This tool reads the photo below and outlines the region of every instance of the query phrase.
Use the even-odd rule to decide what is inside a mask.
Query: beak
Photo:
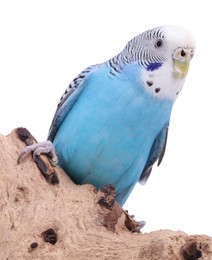
[[[179,48],[175,50],[173,54],[173,62],[174,72],[175,76],[179,78],[183,78],[187,75],[190,63],[190,61],[193,57],[194,53],[193,49],[189,48]]]

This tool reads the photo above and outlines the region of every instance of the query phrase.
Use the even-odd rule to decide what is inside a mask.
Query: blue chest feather
[[[103,185],[110,183],[114,185],[116,189],[118,203],[123,204],[126,200],[138,179],[145,165],[153,142],[156,137],[163,127],[169,120],[172,106],[171,102],[167,100],[159,101],[149,95],[144,89],[139,76],[135,77],[136,72],[135,68],[130,68],[128,72],[113,78],[109,76],[109,70],[106,66],[90,77],[78,99],[63,121],[55,137],[54,142],[59,158],[61,165],[74,181],[80,184],[87,183],[91,183],[98,188]]]

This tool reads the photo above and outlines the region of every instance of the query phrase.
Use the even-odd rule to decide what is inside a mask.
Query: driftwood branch
[[[52,167],[45,156],[38,157],[35,164],[30,155],[24,157],[18,165],[17,158],[25,146],[36,141],[23,128],[14,130],[9,136],[0,136],[0,259],[71,259],[122,259],[167,260],[181,260],[212,259],[212,238],[202,235],[189,236],[183,232],[175,232],[168,230],[162,230],[144,234],[137,232],[137,224],[114,200],[114,190],[110,187],[105,187],[98,193],[92,185],[75,185],[67,175],[58,167]]]

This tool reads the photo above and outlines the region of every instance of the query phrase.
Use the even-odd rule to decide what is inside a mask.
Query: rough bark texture
[[[204,235],[197,235],[189,236],[183,232],[175,232],[168,230],[162,230],[144,234],[129,231],[136,229],[136,224],[111,198],[111,193],[108,200],[103,199],[102,191],[97,193],[93,185],[75,185],[67,175],[58,167],[52,168],[45,156],[41,156],[45,163],[38,163],[43,170],[43,176],[30,155],[25,156],[18,165],[17,160],[20,153],[25,147],[24,141],[19,140],[16,129],[9,136],[0,136],[0,259],[16,259],[111,259],[180,260],[212,259],[212,238]]]

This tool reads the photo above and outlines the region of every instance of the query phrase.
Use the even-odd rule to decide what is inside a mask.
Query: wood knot
[[[48,242],[53,245],[57,242],[57,233],[53,230],[55,229],[49,228],[51,229],[48,229],[45,231],[41,233],[41,237],[42,236],[44,241],[47,242]]]
[[[192,241],[188,242],[184,245],[181,247],[180,252],[184,260],[196,260],[202,257],[202,252],[197,247],[197,245],[195,241]]]
[[[30,133],[26,128],[20,127],[21,128],[17,128],[16,131],[17,134],[19,139],[25,143],[27,145],[31,145],[33,143],[31,134]]]
[[[97,194],[99,198],[98,201],[99,204],[104,207],[108,209],[109,209],[114,205],[115,201],[115,197],[116,195],[114,186],[110,184],[108,184],[103,186],[102,186],[98,192],[98,194]]]

